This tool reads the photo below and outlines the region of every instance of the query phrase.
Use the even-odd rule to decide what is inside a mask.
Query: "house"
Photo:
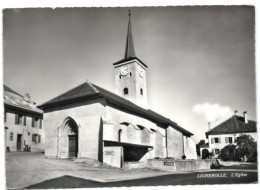
[[[212,129],[206,132],[206,136],[209,141],[209,143],[204,145],[200,147],[201,155],[208,153],[212,153],[212,156],[215,158],[219,156],[220,152],[221,149],[230,144],[232,144],[236,145],[236,139],[243,134],[251,135],[256,141],[257,139],[257,133],[256,122],[251,120],[248,120],[247,113],[247,111],[243,112],[243,116],[239,116],[237,111],[235,111],[235,114],[230,118],[218,125]]]
[[[42,126],[43,111],[36,107],[35,103],[31,101],[29,93],[24,96],[21,95],[10,88],[4,84],[4,111],[5,133],[5,146],[7,151],[22,151],[26,150],[35,151],[44,151],[44,130]]]
[[[67,158],[72,157],[96,160],[118,168],[123,168],[130,164],[135,164],[139,167],[145,166],[147,159],[173,157],[180,160],[184,154],[188,158],[193,159],[197,159],[195,142],[191,138],[193,134],[169,119],[147,108],[147,74],[148,66],[135,56],[134,46],[131,28],[131,21],[129,16],[128,28],[125,53],[124,59],[114,63],[115,94],[90,82],[85,82],[74,88],[38,106],[44,110],[44,119],[43,124],[45,128],[46,134],[45,155],[51,157]]]

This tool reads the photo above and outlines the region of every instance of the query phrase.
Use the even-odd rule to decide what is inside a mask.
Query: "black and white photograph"
[[[80,188],[170,186],[205,185],[258,184],[257,90],[256,55],[255,51],[256,13],[255,5],[155,6],[107,7],[44,7],[2,8],[3,85],[2,137],[5,171],[6,189],[69,189]]]

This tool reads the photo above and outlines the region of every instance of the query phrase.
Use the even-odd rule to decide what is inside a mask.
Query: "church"
[[[114,69],[115,93],[109,91],[90,82],[85,82],[70,90],[46,102],[38,107],[44,111],[43,118],[43,125],[45,129],[45,155],[48,157],[88,159],[95,160],[114,167],[123,168],[127,168],[128,164],[138,163],[138,167],[145,167],[147,160],[152,159],[168,158],[181,159],[185,154],[186,159],[197,159],[195,142],[190,138],[193,134],[173,121],[147,108],[147,77],[148,66],[135,56],[133,39],[131,27],[131,19],[129,15],[126,45],[124,59],[113,64]]]

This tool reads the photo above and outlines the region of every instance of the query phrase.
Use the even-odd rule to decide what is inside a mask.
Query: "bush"
[[[235,145],[228,145],[226,146],[222,149],[221,149],[219,157],[221,159],[224,161],[239,161],[241,156],[240,152],[237,150]]]

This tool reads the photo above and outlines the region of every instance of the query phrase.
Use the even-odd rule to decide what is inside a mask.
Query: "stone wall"
[[[185,155],[187,160],[188,159],[197,159],[196,144],[191,137],[188,137],[184,136],[184,141],[186,141],[184,149]]]
[[[184,152],[184,148],[183,135],[182,133],[178,131],[171,127],[168,127],[167,130],[167,141],[168,153],[168,157],[171,157],[179,159],[183,156]]]
[[[160,159],[156,159],[150,160],[150,158],[147,162],[148,169],[149,168],[156,169],[164,171],[190,171],[203,170],[207,170],[211,168],[212,163],[216,163],[216,160],[212,160],[208,159],[204,160],[178,160]]]
[[[104,106],[105,102],[104,99],[96,99],[83,102],[76,102],[72,104],[67,105],[57,106],[51,109],[45,110],[44,116],[44,120],[43,124],[45,128],[46,134],[45,152],[46,156],[56,156],[61,157],[61,148],[68,152],[68,149],[65,145],[65,148],[59,147],[59,139],[60,141],[59,132],[63,126],[63,122],[69,117],[73,119],[76,123],[78,127],[78,158],[88,158],[98,160],[102,159],[102,149],[103,145],[102,138],[102,121],[102,115],[105,115],[105,110]]]

